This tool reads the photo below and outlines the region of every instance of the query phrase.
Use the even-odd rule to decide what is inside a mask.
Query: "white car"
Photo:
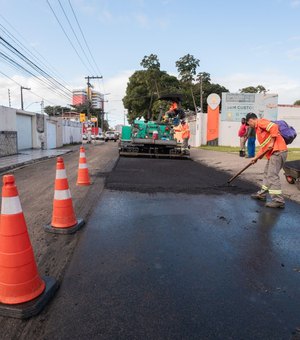
[[[116,142],[118,138],[117,137],[114,131],[107,131],[105,134],[105,141],[107,142],[109,140],[114,140],[114,142]]]

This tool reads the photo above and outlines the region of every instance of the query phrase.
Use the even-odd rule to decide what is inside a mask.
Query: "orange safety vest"
[[[183,139],[188,138],[190,138],[190,131],[189,126],[186,122],[183,126],[181,123],[181,127],[182,137]]]
[[[256,132],[257,139],[261,147],[258,153],[258,156],[267,150],[269,144],[272,138],[273,137],[277,138],[275,140],[274,146],[272,150],[266,154],[267,159],[271,159],[270,158],[272,154],[273,153],[277,151],[283,151],[287,150],[287,146],[282,136],[280,135],[278,125],[271,121],[263,118],[261,119],[257,119],[255,128]]]

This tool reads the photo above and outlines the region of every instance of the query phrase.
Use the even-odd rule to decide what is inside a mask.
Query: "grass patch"
[[[214,146],[204,145],[200,147],[198,147],[205,150],[214,151],[224,152],[233,153],[238,153],[240,149],[239,147],[223,146]],[[287,161],[297,160],[300,160],[300,148],[289,148]],[[259,147],[257,147],[256,149],[256,153],[258,151]]]

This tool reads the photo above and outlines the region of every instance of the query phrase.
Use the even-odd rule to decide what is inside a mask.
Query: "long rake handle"
[[[251,162],[249,163],[241,170],[228,180],[227,183],[229,184],[236,178],[240,175],[254,163]],[[265,154],[271,150],[265,150],[267,151],[263,152],[259,159],[262,159]]]

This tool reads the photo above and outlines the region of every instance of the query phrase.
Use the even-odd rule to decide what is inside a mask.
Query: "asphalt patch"
[[[256,186],[249,182],[236,179],[233,184],[228,185],[227,182],[232,175],[227,172],[220,171],[194,161],[167,159],[128,158],[127,158],[120,158],[116,167],[109,175],[106,182],[106,188],[112,190],[139,192],[143,193],[160,192],[185,193],[188,194],[216,194],[221,192],[237,194],[243,193],[248,194],[257,190]]]

